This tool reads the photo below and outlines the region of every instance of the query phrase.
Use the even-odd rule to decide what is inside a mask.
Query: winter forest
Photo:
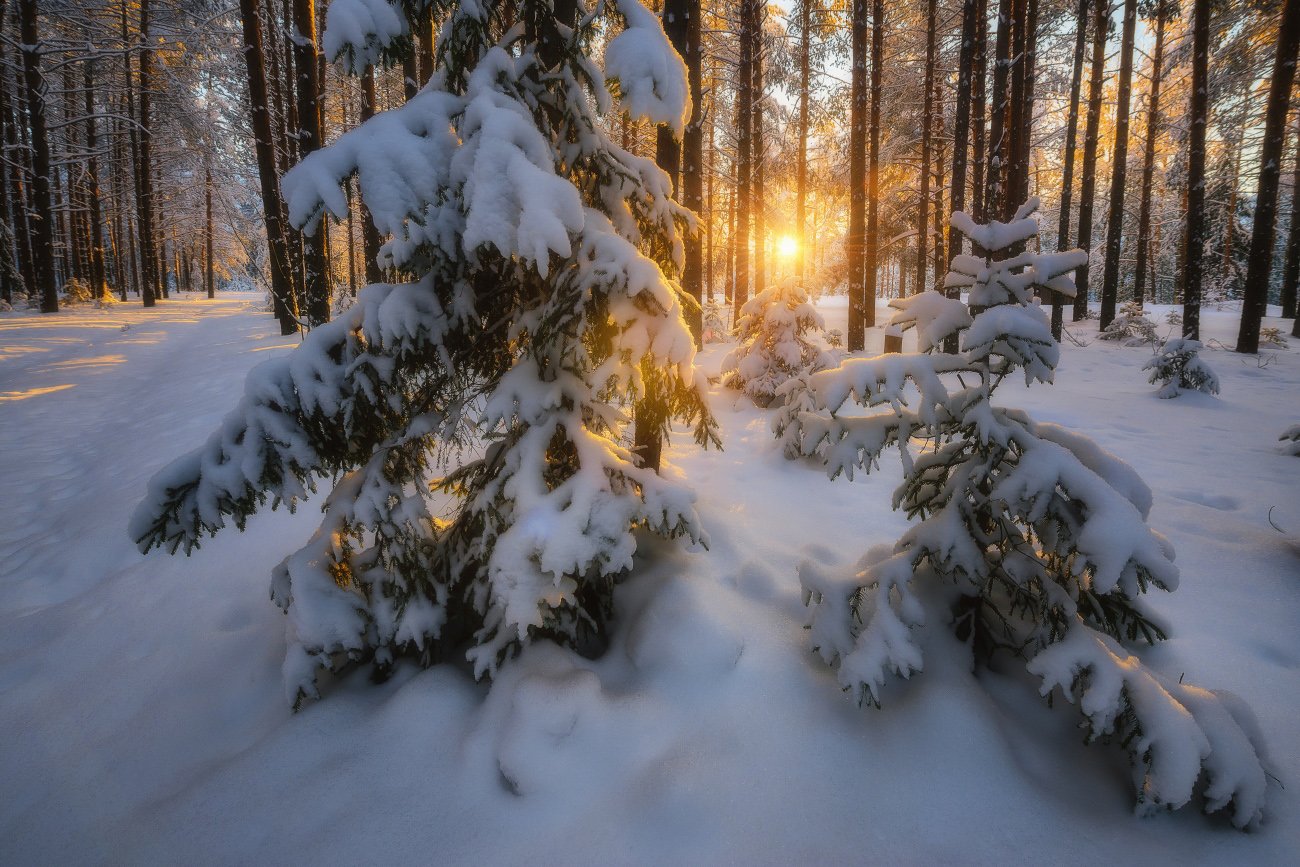
[[[0,0],[0,597],[0,863],[913,864],[1293,863],[1300,844],[1300,168],[1300,0],[238,0]]]

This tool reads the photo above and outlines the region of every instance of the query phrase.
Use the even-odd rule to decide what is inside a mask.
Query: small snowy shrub
[[[1218,378],[1198,354],[1203,345],[1198,341],[1181,338],[1173,338],[1166,341],[1158,352],[1144,364],[1143,370],[1151,370],[1149,383],[1162,383],[1156,394],[1164,399],[1177,397],[1183,389],[1199,391],[1209,394],[1218,394],[1220,388]]]
[[[723,381],[726,386],[745,392],[759,407],[767,407],[772,403],[780,386],[788,380],[825,367],[827,363],[824,353],[809,337],[809,333],[825,329],[823,319],[810,302],[803,288],[792,281],[770,287],[752,298],[741,309],[741,318],[737,327],[741,344],[722,361]]]
[[[1115,317],[1107,328],[1099,334],[1100,339],[1106,340],[1123,341],[1126,346],[1154,345],[1158,340],[1155,323],[1147,317],[1141,305],[1131,301],[1123,305],[1119,314]]]
[[[613,110],[612,80],[631,114],[682,131],[691,111],[684,66],[653,14],[638,0],[613,0],[572,21],[557,20],[550,0],[503,4],[438,0],[401,8],[442,22],[431,82],[402,106],[377,115],[306,158],[283,179],[290,220],[315,232],[324,210],[341,220],[349,209],[342,183],[353,174],[378,230],[389,238],[378,255],[402,282],[367,286],[339,318],[313,329],[295,350],[251,372],[242,399],[204,446],[157,473],[129,528],[141,549],[189,550],[230,523],[240,526],[266,503],[294,505],[322,484],[330,487],[316,535],[273,570],[272,597],[287,615],[286,689],[294,705],[317,694],[317,673],[370,659],[381,677],[399,654],[425,663],[462,654],[478,677],[489,677],[520,648],[540,638],[595,654],[605,640],[615,580],[631,568],[640,532],[705,541],[690,491],[646,468],[621,444],[628,408],[651,392],[662,400],[662,431],[674,420],[688,424],[702,444],[717,438],[696,380],[694,343],[682,310],[691,301],[676,281],[692,216],[671,199],[671,179],[652,162],[618,147],[600,115]],[[385,2],[336,0],[323,42],[355,67],[383,55],[408,28]],[[600,68],[582,49],[613,32]],[[444,476],[439,471],[448,458],[467,459]]]
[[[66,281],[63,287],[64,299],[66,303],[84,303],[93,301],[92,294],[90,287],[87,283],[79,278],[74,277]]]
[[[726,305],[711,301],[704,305],[702,315],[702,343],[713,343],[725,341],[729,334],[729,329],[726,323]]]
[[[1279,448],[1282,453],[1293,456],[1300,456],[1300,423],[1285,430],[1278,440],[1283,443]]]
[[[863,572],[845,576],[828,575],[811,562],[799,567],[814,648],[837,672],[840,685],[861,703],[879,704],[889,675],[907,677],[923,669],[922,651],[912,629],[932,620],[947,621],[980,662],[1000,651],[1022,658],[1045,696],[1057,690],[1080,709],[1089,739],[1112,739],[1127,748],[1132,760],[1139,813],[1182,806],[1191,799],[1203,777],[1206,810],[1230,809],[1233,823],[1243,828],[1260,820],[1268,781],[1252,715],[1236,698],[1197,688],[1148,668],[1130,647],[1166,637],[1139,598],[1151,587],[1173,591],[1179,576],[1168,541],[1146,525],[1152,494],[1132,469],[1082,435],[993,403],[994,392],[1009,377],[1023,375],[1026,384],[1052,382],[1059,351],[1046,314],[1030,302],[1036,287],[1074,295],[1070,273],[1085,261],[1084,252],[1012,253],[1037,233],[1036,200],[1022,207],[1010,224],[979,225],[959,211],[951,222],[990,256],[957,255],[943,288],[968,291],[971,308],[932,290],[895,302],[894,324],[917,329],[920,352],[853,359],[786,387],[804,406],[782,420],[787,453],[823,456],[830,477],[873,469],[885,448],[898,447],[905,477],[893,500],[916,522],[891,549],[869,551]],[[959,336],[959,352],[941,351],[949,336]],[[850,400],[868,410],[843,412]]]
[[[1289,343],[1287,338],[1278,327],[1262,327],[1260,331],[1259,342],[1260,348],[1270,348],[1285,349],[1289,348]]]
[[[843,346],[843,333],[838,329],[829,329],[825,335],[828,346],[832,348],[839,348]]]

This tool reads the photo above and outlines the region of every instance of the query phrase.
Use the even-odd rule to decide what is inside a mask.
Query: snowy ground
[[[963,670],[940,623],[925,636],[926,670],[909,683],[890,685],[883,711],[857,709],[807,649],[795,565],[804,557],[848,564],[905,526],[888,505],[898,467],[849,483],[782,459],[768,432],[768,414],[727,392],[714,394],[727,449],[701,454],[680,436],[668,457],[695,487],[712,542],[708,552],[663,554],[620,591],[619,636],[604,659],[592,663],[545,645],[532,648],[489,689],[450,667],[401,673],[382,687],[353,675],[301,713],[291,714],[281,692],[282,616],[268,600],[269,570],[314,528],[314,509],[266,514],[188,558],[138,554],[125,533],[126,518],[156,468],[199,443],[238,397],[246,370],[292,344],[248,295],[96,310],[0,316],[0,662],[0,863],[438,863],[442,864],[787,863],[1297,863],[1300,842],[1300,461],[1275,452],[1277,434],[1300,419],[1300,345],[1255,359],[1210,351],[1224,394],[1157,401],[1139,369],[1149,350],[1099,343],[1065,347],[1057,386],[998,392],[1044,418],[1084,430],[1134,465],[1156,492],[1152,523],[1177,545],[1183,587],[1154,601],[1176,632],[1149,657],[1165,672],[1210,687],[1231,687],[1255,707],[1285,789],[1274,787],[1267,824],[1248,835],[1189,810],[1148,820],[1133,818],[1125,757],[1115,748],[1082,745],[1072,707],[1046,708],[1023,676]],[[1236,314],[1206,311],[1205,336],[1232,343]],[[843,327],[842,298],[822,302],[831,327]],[[710,346],[703,364],[715,369],[726,348]]]

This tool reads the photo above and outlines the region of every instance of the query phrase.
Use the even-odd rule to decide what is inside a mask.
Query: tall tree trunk
[[[759,294],[765,291],[768,272],[767,261],[766,212],[766,151],[764,126],[765,98],[764,72],[765,48],[763,38],[763,30],[766,17],[766,2],[757,2],[754,7],[752,64],[754,83],[751,137],[752,143],[752,158],[754,167],[753,182],[752,220],[754,231],[754,292]]]
[[[852,352],[865,349],[865,306],[871,302],[865,291],[866,280],[864,254],[866,203],[867,85],[866,57],[867,27],[867,0],[853,0],[851,28],[851,56],[849,202],[849,220],[846,252],[848,267],[848,296],[847,349]]]
[[[796,166],[796,236],[798,244],[796,264],[796,272],[801,282],[806,276],[806,248],[809,240],[806,230],[807,169],[809,128],[811,23],[811,0],[798,0],[797,14],[800,28],[798,51],[799,73],[798,148]]]
[[[305,158],[322,146],[321,119],[319,104],[320,89],[317,74],[317,50],[314,0],[293,0],[294,27],[296,31],[293,50],[299,127],[297,138],[300,158]],[[313,327],[328,322],[330,314],[330,293],[326,269],[325,238],[328,231],[325,216],[315,230],[303,235],[304,281],[308,324]]]
[[[33,175],[32,194],[33,290],[41,294],[41,312],[58,312],[58,294],[54,276],[53,224],[54,218],[51,190],[50,154],[46,123],[45,86],[40,64],[41,47],[38,32],[38,12],[36,0],[18,0],[17,6],[20,24],[20,52],[22,57],[26,95],[28,127],[30,131]]]
[[[1265,313],[1274,251],[1275,221],[1289,101],[1300,48],[1300,0],[1286,0],[1278,29],[1277,48],[1265,118],[1265,130],[1261,150],[1254,221],[1249,255],[1243,308],[1236,350],[1242,353],[1257,353],[1261,324]]]
[[[950,197],[951,207],[954,212],[965,210],[970,131],[972,69],[978,25],[977,19],[978,7],[977,0],[963,0],[961,42],[959,55],[954,126],[954,143]],[[963,236],[959,229],[952,227],[949,234],[948,263],[963,251]],[[959,289],[950,289],[947,294],[951,297],[957,297]]]
[[[208,299],[215,299],[214,229],[213,210],[213,182],[210,168],[205,167],[205,209],[206,213],[205,232],[205,289]]]
[[[87,196],[89,209],[91,290],[94,297],[98,298],[108,293],[99,181],[98,144],[94,98],[94,58],[88,58],[84,63],[84,92],[86,149],[88,154],[87,167]]]
[[[280,323],[282,335],[292,334],[297,328],[297,312],[283,217],[284,210],[280,195],[270,111],[260,19],[259,0],[240,0],[244,40],[244,54],[248,83],[248,98],[267,234],[272,294],[276,316]]]
[[[932,159],[933,175],[932,179],[933,201],[931,209],[933,241],[933,267],[932,278],[935,290],[941,289],[947,261],[945,249],[944,215],[945,165],[946,158],[945,149],[943,102],[940,83],[936,75],[934,90],[935,111],[932,138]]]
[[[1063,173],[1057,235],[1057,251],[1065,251],[1069,246],[1070,213],[1073,190],[1073,181],[1083,64],[1086,43],[1088,0],[1079,0],[1076,18],[1076,34],[1066,132]],[[1063,321],[1064,295],[1052,291],[1051,330],[1054,338],[1059,341],[1063,333]]]
[[[752,168],[751,153],[751,135],[754,97],[753,90],[754,37],[753,32],[757,16],[754,8],[759,0],[741,0],[738,40],[740,52],[736,101],[737,146],[736,191],[735,278],[733,294],[733,325],[739,322],[740,312],[749,295],[749,259]]]
[[[363,199],[360,199],[360,208],[362,229],[363,255],[365,266],[365,278],[368,284],[382,283],[383,277],[378,261],[381,239],[370,212]],[[376,114],[375,74],[373,66],[367,66],[362,82],[362,103],[360,111],[360,119],[363,124]]]
[[[1300,287],[1300,110],[1297,110],[1297,125],[1295,137],[1296,148],[1291,200],[1290,223],[1281,291],[1282,317],[1287,318],[1297,318],[1297,291]],[[1300,328],[1300,322],[1296,322],[1296,328]]]
[[[927,0],[926,34],[927,40],[924,80],[923,112],[921,126],[920,175],[917,229],[916,292],[922,292],[926,287],[926,274],[928,267],[929,239],[930,171],[930,154],[933,129],[935,68],[937,60],[937,0]]]
[[[1093,24],[1094,28],[1088,106],[1084,147],[1077,239],[1077,246],[1085,252],[1091,254],[1097,159],[1104,80],[1106,45],[1110,11],[1109,0],[1094,0],[1096,7]],[[1076,272],[1077,292],[1073,308],[1073,321],[1080,321],[1087,313],[1090,264],[1085,262]]]
[[[23,282],[15,289],[25,293],[33,291],[32,279],[35,272],[32,253],[32,234],[29,229],[28,208],[29,187],[25,179],[19,141],[19,128],[26,128],[20,117],[25,111],[21,106],[22,89],[16,79],[11,82],[8,77],[8,65],[0,61],[0,124],[4,153],[7,157],[0,169],[0,181],[8,187],[11,226],[16,257],[15,262],[18,278]],[[8,18],[4,12],[4,3],[0,0],[0,30],[6,29]],[[0,60],[2,60],[4,46],[0,44]],[[13,103],[8,102],[10,95],[14,96]]]
[[[1147,125],[1137,233],[1137,249],[1134,279],[1134,301],[1139,307],[1144,304],[1146,279],[1150,246],[1148,238],[1151,228],[1151,205],[1157,136],[1160,116],[1159,109],[1165,31],[1169,10],[1169,0],[1158,0],[1154,54],[1152,60],[1151,81],[1147,104]]]
[[[704,221],[685,242],[685,258],[682,282],[684,291],[696,301],[695,308],[687,311],[686,317],[698,348],[702,346],[702,313],[704,273],[704,223],[711,223],[711,213],[706,213],[704,207],[703,125],[704,113],[701,0],[685,0],[686,28],[686,47],[685,56],[688,72],[688,82],[692,96],[692,113],[683,137],[681,176],[683,205],[701,217]]]
[[[1189,113],[1190,117],[1186,198],[1186,231],[1185,240],[1183,337],[1199,341],[1199,325],[1204,273],[1204,249],[1207,229],[1204,212],[1205,186],[1206,138],[1209,110],[1208,81],[1208,61],[1210,38],[1210,0],[1193,0],[1192,27],[1192,64]]]
[[[882,73],[884,26],[884,0],[873,0],[870,93],[870,114],[868,131],[869,147],[867,170],[867,199],[865,285],[862,302],[864,327],[875,327],[875,319],[879,262],[879,214],[880,106],[882,91]]]
[[[985,198],[986,152],[987,10],[987,0],[977,0],[975,45],[973,55],[973,68],[971,97],[972,157],[972,216],[976,222],[984,222],[986,218]]]
[[[156,303],[159,283],[159,267],[154,225],[154,194],[152,172],[151,98],[152,76],[152,54],[149,35],[150,0],[140,2],[140,43],[137,80],[139,97],[138,104],[136,160],[137,195],[137,222],[144,284],[143,305],[148,308]]]
[[[998,27],[995,44],[994,72],[988,143],[984,209],[986,215],[991,218],[1001,218],[1004,198],[1003,179],[1006,171],[1009,154],[1006,127],[1011,56],[1011,0],[999,0]]]
[[[1115,127],[1115,143],[1113,153],[1110,198],[1101,299],[1100,329],[1104,330],[1114,320],[1117,304],[1120,260],[1122,250],[1125,189],[1126,184],[1133,53],[1137,13],[1137,0],[1125,0]]]

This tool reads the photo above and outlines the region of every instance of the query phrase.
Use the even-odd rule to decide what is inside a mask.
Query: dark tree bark
[[[753,92],[754,32],[757,0],[741,0],[738,38],[740,55],[737,73],[738,80],[736,98],[737,153],[736,170],[736,225],[734,237],[735,253],[735,278],[733,292],[733,325],[738,324],[741,308],[749,297],[749,258],[752,169],[751,138],[754,96]]]
[[[974,49],[971,99],[972,155],[972,217],[978,222],[984,222],[986,218],[985,198],[986,178],[986,102],[987,38],[987,0],[977,0],[975,45]]]
[[[686,23],[686,50],[684,56],[688,71],[688,82],[692,96],[692,113],[683,137],[682,154],[682,189],[683,205],[703,218],[700,228],[686,239],[684,268],[682,282],[684,291],[696,301],[696,307],[686,311],[686,317],[698,348],[702,346],[702,313],[704,273],[704,249],[703,226],[711,223],[712,214],[704,209],[703,122],[703,96],[701,9],[700,0],[684,0]]]
[[[806,231],[807,168],[808,150],[810,88],[811,12],[811,0],[798,0],[797,13],[800,31],[798,48],[799,72],[798,149],[796,169],[796,235],[798,242],[796,272],[800,280],[804,280],[806,273],[806,249],[808,238]]]
[[[283,203],[280,196],[263,47],[259,17],[259,0],[240,0],[245,45],[243,52],[247,71],[249,104],[268,241],[272,297],[276,316],[280,323],[282,334],[292,334],[297,328],[297,311],[285,231]]]
[[[31,277],[33,271],[28,214],[28,186],[25,180],[19,142],[18,130],[22,124],[19,116],[24,112],[20,106],[21,90],[17,81],[8,81],[8,66],[0,61],[0,122],[4,152],[9,157],[0,168],[2,182],[6,185],[10,204],[9,213],[17,274],[22,283],[14,288],[25,293],[32,290]],[[0,1],[0,25],[7,25],[8,19],[4,12],[4,4]],[[3,60],[3,45],[0,45],[0,60]],[[15,97],[11,105],[9,100],[11,94]]]
[[[363,256],[365,264],[365,278],[368,284],[382,283],[383,277],[378,261],[381,239],[369,210],[359,196],[360,204]],[[362,103],[360,111],[360,118],[362,123],[374,116],[376,112],[375,74],[373,66],[368,66],[362,80]]]
[[[1125,0],[1115,128],[1115,143],[1113,152],[1110,199],[1101,296],[1100,328],[1104,330],[1114,319],[1117,305],[1120,259],[1122,252],[1125,188],[1126,183],[1133,54],[1137,13],[1137,0]]]
[[[1076,16],[1076,34],[1072,68],[1069,109],[1067,119],[1060,208],[1058,215],[1057,249],[1063,251],[1069,247],[1070,212],[1073,195],[1073,183],[1075,156],[1077,141],[1081,86],[1087,35],[1089,0],[1079,0]]]
[[[864,259],[865,224],[867,191],[866,186],[867,103],[867,0],[853,0],[851,30],[850,150],[849,181],[849,220],[846,252],[848,267],[848,314],[846,347],[852,352],[865,349],[865,308],[871,297],[865,293],[866,271],[871,269]]]
[[[294,25],[296,32],[293,51],[297,100],[298,130],[297,140],[300,158],[304,158],[322,146],[321,116],[319,107],[320,83],[317,76],[317,54],[315,12],[314,0],[293,0]],[[308,324],[313,327],[328,322],[330,315],[330,288],[328,284],[325,248],[327,228],[323,217],[316,230],[303,236],[304,280]]]
[[[210,168],[205,167],[205,209],[206,213],[205,230],[205,289],[208,299],[215,299],[214,231],[213,210],[213,182]]]
[[[1294,160],[1294,171],[1291,200],[1290,223],[1281,291],[1282,317],[1287,318],[1297,318],[1297,291],[1300,287],[1300,111],[1297,111],[1297,127],[1295,137],[1296,152]],[[1300,328],[1300,322],[1296,322],[1296,328]]]
[[[1087,117],[1084,148],[1078,225],[1077,246],[1085,252],[1091,253],[1096,181],[1097,155],[1104,80],[1106,45],[1110,11],[1109,0],[1094,0],[1096,7],[1093,24],[1094,28]],[[1080,321],[1087,313],[1090,264],[1086,263],[1076,271],[1077,292],[1073,308],[1073,321]]]
[[[1149,252],[1151,247],[1148,238],[1151,228],[1151,206],[1157,134],[1160,118],[1159,108],[1165,33],[1169,9],[1169,0],[1157,0],[1155,46],[1152,58],[1151,82],[1147,105],[1147,125],[1137,233],[1137,258],[1134,276],[1134,300],[1140,306],[1144,304]]]
[[[55,284],[53,238],[54,217],[51,190],[50,154],[46,122],[45,86],[40,61],[41,46],[38,31],[38,12],[36,0],[18,0],[17,6],[20,25],[20,52],[22,57],[27,108],[27,122],[30,133],[33,176],[32,183],[32,265],[33,290],[41,294],[40,310],[47,313],[58,311],[58,288]]]
[[[959,56],[954,127],[954,143],[950,198],[952,211],[964,211],[966,204],[966,188],[970,131],[972,69],[978,25],[977,19],[978,9],[978,0],[963,0],[961,43]],[[963,251],[963,234],[954,226],[949,233],[948,262]],[[955,289],[948,292],[949,297],[955,297],[959,291]]]
[[[1003,181],[1009,156],[1006,125],[1008,104],[1009,76],[1011,60],[1011,27],[1012,5],[1011,0],[999,0],[998,27],[995,43],[995,49],[992,100],[990,106],[990,123],[987,152],[984,211],[988,217],[1002,219],[1004,194]]]
[[[1207,227],[1204,214],[1205,184],[1206,137],[1209,110],[1208,79],[1208,61],[1210,38],[1210,0],[1193,0],[1192,33],[1192,64],[1189,107],[1190,125],[1188,147],[1186,231],[1185,242],[1183,337],[1199,341],[1199,324],[1204,272],[1203,258]]]
[[[137,216],[138,238],[141,250],[142,280],[144,288],[142,299],[145,307],[154,306],[158,297],[160,271],[154,224],[154,189],[152,173],[152,143],[151,122],[152,54],[149,44],[149,22],[150,0],[140,2],[140,42],[137,80],[139,91],[135,160],[137,191]]]
[[[108,293],[100,189],[99,185],[98,144],[94,98],[94,60],[89,58],[83,64],[86,150],[88,154],[87,167],[87,202],[89,210],[90,254],[90,273],[92,294],[97,298]]]
[[[1265,313],[1274,251],[1275,225],[1289,101],[1300,48],[1300,0],[1285,0],[1278,31],[1276,53],[1265,118],[1265,130],[1261,150],[1254,220],[1246,278],[1245,295],[1236,351],[1243,353],[1257,353],[1262,319]]]
[[[930,161],[931,144],[933,130],[935,69],[937,57],[937,0],[927,0],[926,36],[927,40],[921,137],[919,191],[917,231],[916,291],[921,293],[926,287],[926,274],[928,267],[929,251]]]
[[[880,107],[882,91],[882,69],[884,26],[884,0],[872,0],[872,24],[870,116],[868,129],[869,147],[867,170],[868,177],[866,234],[865,285],[862,304],[864,328],[876,326],[875,319],[879,262],[879,211]]]
[[[765,291],[767,278],[766,197],[765,179],[766,175],[765,114],[765,96],[764,73],[765,50],[763,31],[766,15],[766,4],[758,1],[755,5],[753,28],[753,108],[751,133],[754,170],[753,179],[752,221],[754,232],[754,265],[753,272],[754,290],[757,295]]]

